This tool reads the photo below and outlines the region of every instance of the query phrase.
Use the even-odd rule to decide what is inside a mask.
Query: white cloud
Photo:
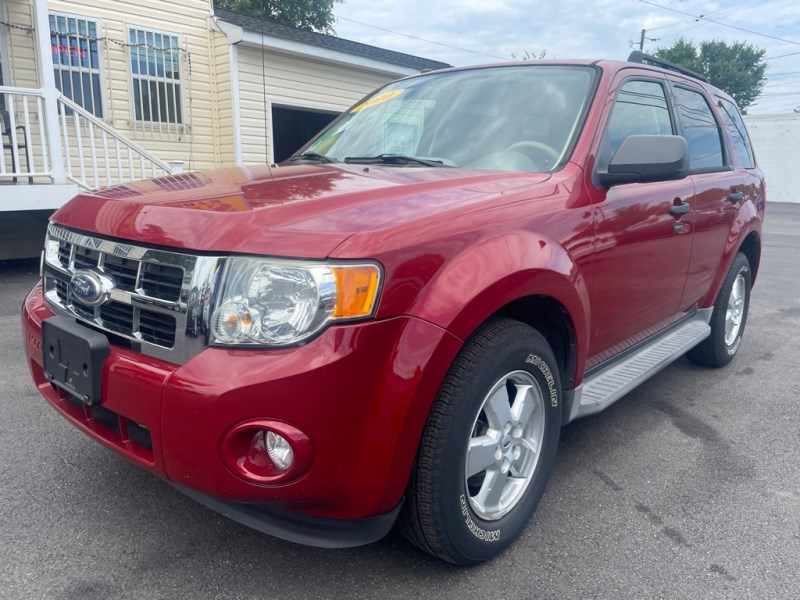
[[[653,0],[663,5],[695,15],[702,15],[747,29],[798,42],[794,44],[766,38],[703,21],[695,22],[691,17],[655,7],[636,0],[562,0],[543,2],[512,0],[408,0],[396,3],[378,3],[373,0],[346,0],[334,8],[339,20],[335,29],[340,37],[446,62],[457,66],[508,60],[527,51],[536,54],[546,49],[548,57],[625,59],[633,47],[638,45],[642,27],[647,29],[646,37],[659,41],[646,40],[645,51],[673,43],[680,36],[696,41],[708,39],[742,40],[766,49],[768,57],[800,51],[800,4],[795,0],[739,0],[735,2]],[[749,110],[752,114],[791,111],[791,103],[800,104],[800,84],[793,87],[767,88],[762,99]],[[800,59],[800,54],[770,61],[770,72],[799,72],[785,82],[800,82]],[[417,39],[381,30],[376,27],[423,39]],[[778,80],[771,77],[770,84]]]

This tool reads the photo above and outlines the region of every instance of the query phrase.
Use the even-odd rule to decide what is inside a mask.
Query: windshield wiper
[[[344,162],[350,164],[390,164],[403,165],[412,164],[433,167],[442,167],[446,166],[443,161],[439,160],[420,158],[399,154],[386,153],[370,157],[353,156],[344,158]]]
[[[308,161],[328,163],[334,163],[339,161],[331,157],[321,154],[314,152],[307,152],[300,155],[290,157],[288,161],[308,160]]]

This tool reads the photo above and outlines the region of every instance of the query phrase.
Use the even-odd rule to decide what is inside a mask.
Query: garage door
[[[332,115],[342,112],[372,90],[399,77],[391,76],[339,65],[267,51],[262,54],[259,48],[239,47],[239,72],[242,156],[244,164],[259,164],[283,158],[290,147],[295,146],[300,138],[306,136]],[[277,126],[272,119],[288,118],[294,120],[295,127]],[[307,120],[315,122],[303,124],[303,113],[310,113]],[[287,141],[284,131],[295,137]],[[302,130],[302,135],[298,136],[298,130]],[[273,111],[273,106],[281,110]],[[276,146],[280,155],[276,156]]]

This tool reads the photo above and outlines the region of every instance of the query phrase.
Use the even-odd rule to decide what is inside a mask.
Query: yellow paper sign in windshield
[[[351,113],[355,113],[367,108],[383,103],[396,97],[403,93],[404,89],[397,89],[383,93],[373,97],[357,106],[351,110]]]

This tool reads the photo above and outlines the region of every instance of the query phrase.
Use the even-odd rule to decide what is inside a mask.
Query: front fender
[[[427,284],[409,310],[409,314],[444,328],[462,339],[466,339],[478,326],[504,306],[518,299],[530,296],[547,296],[559,302],[569,314],[575,331],[577,351],[576,362],[576,386],[583,370],[588,336],[589,302],[588,282],[567,251],[546,236],[529,232],[515,231],[486,237],[476,241],[450,260]]]

